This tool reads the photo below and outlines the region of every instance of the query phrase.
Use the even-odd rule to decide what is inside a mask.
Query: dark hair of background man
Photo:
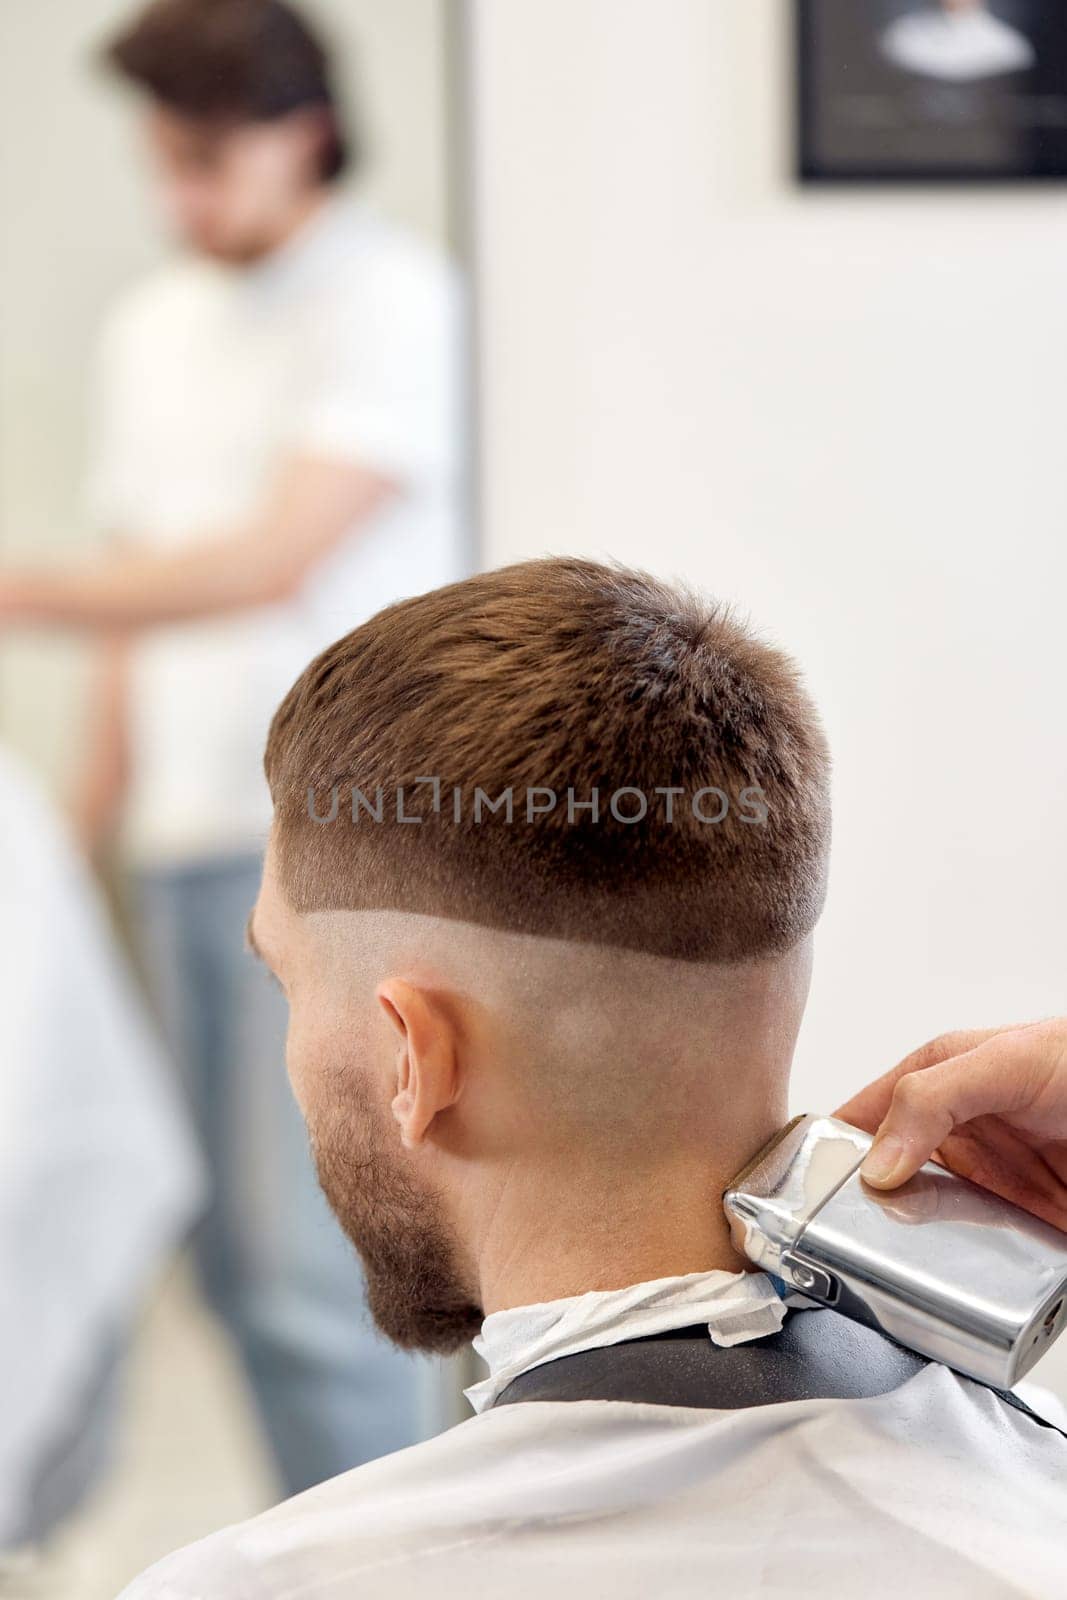
[[[155,0],[105,46],[105,62],[169,110],[220,127],[278,120],[297,111],[318,108],[328,114],[332,127],[324,149],[321,176],[328,183],[356,166],[358,153],[349,130],[344,128],[332,81],[329,54],[307,20],[281,0]]]

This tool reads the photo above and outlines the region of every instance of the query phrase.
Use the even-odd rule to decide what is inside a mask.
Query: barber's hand
[[[1067,1231],[1067,1017],[1022,1025],[946,1034],[928,1043],[839,1108],[837,1117],[878,1136],[860,1171],[877,1188],[895,1189],[932,1156],[945,1166]]]

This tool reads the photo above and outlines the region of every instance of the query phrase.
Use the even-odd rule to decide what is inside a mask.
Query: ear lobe
[[[459,1080],[454,1025],[445,1008],[430,993],[400,979],[386,979],[377,989],[376,998],[400,1039],[391,1109],[406,1149],[422,1144],[436,1117],[458,1098]]]

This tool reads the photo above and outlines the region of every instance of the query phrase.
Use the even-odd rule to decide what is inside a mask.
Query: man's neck
[[[332,192],[325,186],[316,186],[301,196],[281,215],[276,218],[271,229],[245,257],[230,260],[225,264],[234,270],[253,276],[271,273],[275,264],[300,247],[300,240],[313,231],[320,217],[324,215],[332,198]]]
[[[479,1254],[480,1302],[486,1313],[669,1277],[714,1270],[741,1271],[749,1265],[733,1248],[720,1196],[752,1150],[711,1170],[706,1163],[680,1161],[642,1180],[579,1183],[549,1180],[538,1185],[539,1194],[520,1197],[516,1191],[502,1199]]]
[[[271,242],[268,254],[275,254],[284,250],[320,216],[326,207],[331,192],[324,186],[320,185],[308,190],[295,204],[280,223],[277,233]]]

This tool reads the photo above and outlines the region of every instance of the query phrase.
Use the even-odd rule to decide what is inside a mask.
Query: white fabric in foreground
[[[779,1600],[864,1595],[869,1600],[935,1596],[940,1600],[1061,1600],[1067,1535],[1067,1445],[1061,1437],[933,1363],[889,1395],[861,1400],[812,1400],[729,1412],[608,1402],[540,1402],[492,1408],[428,1442],[358,1469],[163,1561],[131,1586],[123,1600],[391,1600],[426,1593],[439,1600],[586,1600],[708,1599]],[[636,1334],[665,1293],[662,1281],[594,1298],[595,1344],[614,1318],[613,1341]],[[716,1321],[731,1293],[727,1273],[674,1280],[672,1326]],[[574,1301],[531,1308],[525,1332],[565,1327]],[[518,1344],[493,1332],[488,1342],[500,1352]]]
[[[128,1328],[146,1284],[193,1213],[201,1192],[200,1166],[168,1080],[159,1048],[121,964],[89,877],[43,794],[0,748],[0,1418],[0,1547],[22,1536],[29,1513],[29,1484],[77,1429],[80,1409],[105,1352]]]

